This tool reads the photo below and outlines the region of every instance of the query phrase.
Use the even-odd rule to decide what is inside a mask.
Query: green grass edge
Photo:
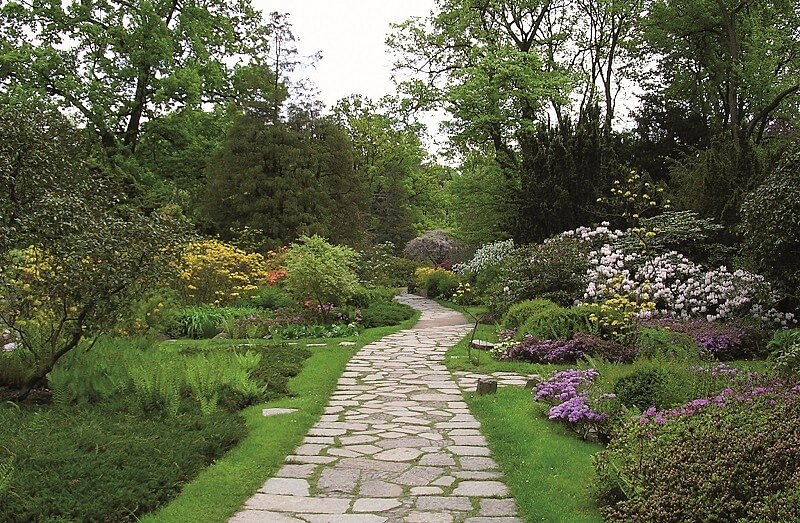
[[[472,392],[464,392],[463,396],[472,413],[480,423],[493,457],[497,461],[512,496],[517,504],[520,517],[527,522],[599,523],[603,521],[596,504],[592,488],[595,478],[592,457],[603,446],[580,440],[559,425],[546,419],[546,410],[532,401],[530,390],[514,387],[502,387],[494,395],[479,396]],[[466,359],[468,336],[447,352],[445,363],[450,371],[463,370],[485,373],[501,370],[527,374],[545,372],[547,367],[522,363],[494,361],[485,353],[479,355],[480,363],[476,366]],[[480,325],[478,331],[486,340],[493,331],[494,326]]]
[[[260,486],[279,469],[285,459],[300,443],[308,431],[320,417],[347,363],[360,348],[387,335],[412,327],[421,316],[418,311],[414,317],[396,326],[368,329],[355,339],[356,345],[352,347],[312,348],[312,355],[306,362],[300,373],[288,383],[293,396],[249,407],[241,412],[247,423],[248,435],[221,459],[202,471],[196,478],[185,486],[178,497],[154,513],[139,520],[145,523],[165,523],[193,521],[214,522],[226,522]],[[262,408],[297,408],[298,412],[286,415],[262,417]]]

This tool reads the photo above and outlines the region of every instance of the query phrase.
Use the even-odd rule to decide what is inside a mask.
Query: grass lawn
[[[502,469],[507,483],[519,507],[521,517],[527,521],[570,522],[589,522],[602,521],[590,490],[594,477],[591,455],[602,449],[601,445],[581,441],[562,427],[546,418],[546,407],[534,404],[529,389],[503,387],[494,395],[479,396],[473,393],[465,394],[465,398],[472,412],[480,422],[494,457]],[[468,337],[447,352],[446,364],[451,371],[459,370],[480,373],[489,373],[499,371],[546,375],[561,366],[495,361],[488,353],[472,349],[470,361],[467,355]],[[489,341],[495,341],[495,326],[482,324],[478,327],[476,338]]]
[[[602,522],[590,489],[595,477],[591,456],[602,449],[601,445],[580,440],[559,425],[547,420],[545,408],[532,402],[530,390],[516,387],[502,387],[493,395],[479,396],[473,393],[465,394],[465,398],[472,412],[480,422],[494,457],[504,473],[505,480],[518,504],[520,515],[526,522]]]
[[[309,342],[325,343],[332,347],[310,347],[312,354],[299,374],[288,382],[291,396],[245,409],[242,413],[247,422],[248,434],[237,446],[216,463],[199,474],[195,480],[185,486],[181,494],[173,501],[157,512],[142,519],[146,523],[201,521],[206,522],[223,522],[230,518],[261,485],[280,468],[285,458],[301,441],[309,429],[319,418],[347,362],[359,348],[384,336],[412,326],[419,317],[419,313],[399,326],[368,329],[357,338],[348,339],[357,343],[354,347],[338,347],[339,340],[297,340],[302,346]],[[260,410],[267,407],[297,408],[297,413],[264,418]]]

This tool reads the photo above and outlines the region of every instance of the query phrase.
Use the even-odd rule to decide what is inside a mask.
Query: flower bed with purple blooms
[[[740,357],[751,356],[758,351],[757,344],[757,331],[750,326],[739,326],[702,320],[687,320],[683,321],[675,319],[663,318],[641,320],[641,326],[661,328],[685,334],[692,338],[702,350],[718,359],[728,360]]]
[[[536,386],[534,393],[534,401],[539,401],[552,405],[548,413],[548,419],[562,421],[586,439],[592,434],[596,435],[599,431],[599,425],[608,420],[608,415],[594,409],[594,403],[590,398],[592,385],[599,375],[596,369],[579,370],[575,368],[555,373],[552,377]],[[599,399],[603,400],[614,399],[614,394],[605,394]]]
[[[576,332],[569,339],[541,340],[532,336],[527,336],[520,342],[514,345],[499,356],[500,359],[508,361],[525,361],[533,363],[574,363],[580,359],[589,356],[602,357],[613,362],[628,362],[633,360],[636,355],[635,349],[585,333]]]

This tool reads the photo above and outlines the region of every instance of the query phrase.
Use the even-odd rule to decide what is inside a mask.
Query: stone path
[[[402,295],[397,299],[422,311],[421,320],[415,327],[383,338],[362,348],[349,363],[322,417],[276,475],[261,488],[230,521],[234,523],[262,522],[267,523],[503,523],[522,522],[516,516],[516,507],[479,429],[479,423],[472,415],[443,363],[445,351],[466,335],[470,328],[463,317],[429,300],[411,295]]]

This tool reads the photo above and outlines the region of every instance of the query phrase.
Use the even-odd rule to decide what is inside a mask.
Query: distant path
[[[463,316],[425,298],[404,294],[397,299],[423,312],[415,327],[385,337],[362,348],[349,363],[322,417],[276,475],[261,488],[230,521],[234,523],[377,523],[398,522],[421,523],[518,523],[515,505],[490,454],[478,422],[469,412],[460,392],[443,363],[445,352],[464,337],[471,327]]]

